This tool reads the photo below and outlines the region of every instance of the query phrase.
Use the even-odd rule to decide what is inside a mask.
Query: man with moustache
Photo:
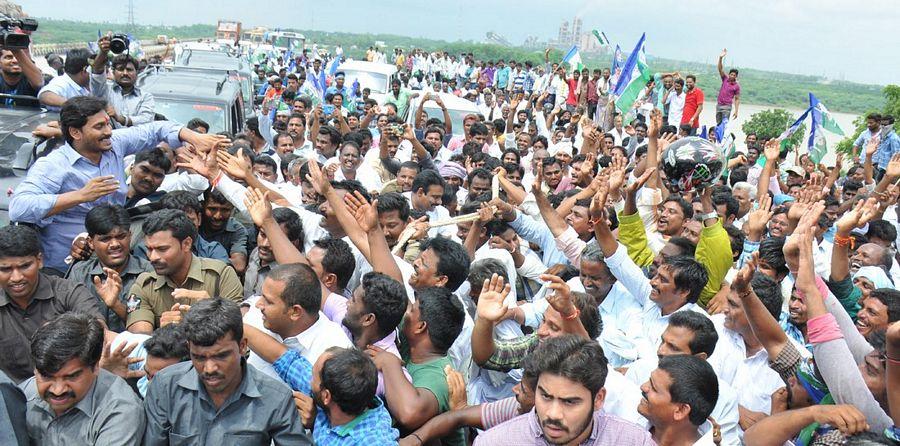
[[[66,313],[47,323],[37,330],[31,342],[31,358],[35,365],[35,376],[22,384],[27,400],[26,419],[28,434],[32,444],[52,445],[97,444],[139,445],[146,426],[146,419],[139,399],[124,380],[100,367],[99,363],[104,346],[104,327],[96,317],[80,313]]]
[[[90,78],[90,85],[91,95],[106,100],[108,104],[107,110],[115,128],[128,127],[152,122],[155,117],[155,103],[153,95],[136,87],[138,62],[128,54],[119,54],[111,62],[113,81],[108,83],[106,69],[110,44],[110,36],[103,36],[98,41],[99,51],[93,63]]]
[[[131,236],[130,226],[131,222],[127,211],[123,206],[103,204],[89,211],[84,223],[88,234],[88,246],[95,255],[84,261],[76,263],[67,275],[68,279],[86,286],[97,299],[105,304],[105,319],[108,329],[118,333],[124,331],[128,310],[128,293],[138,276],[145,271],[151,270],[150,262],[130,254]]]
[[[145,409],[148,421],[143,443],[148,446],[173,444],[310,445],[310,439],[305,435],[289,388],[278,380],[265,375],[246,363],[242,356],[247,347],[239,306],[235,303],[221,298],[201,300],[188,311],[183,325],[190,352],[191,361],[170,366],[157,373],[148,388],[145,400]]]
[[[80,95],[65,102],[60,113],[60,125],[66,144],[36,161],[15,191],[9,203],[9,216],[11,221],[34,224],[40,229],[46,266],[61,273],[67,270],[65,259],[70,253],[72,240],[84,230],[84,220],[88,211],[99,204],[125,204],[128,190],[126,183],[124,157],[155,147],[164,140],[173,148],[180,147],[182,141],[190,143],[199,151],[207,151],[225,140],[223,136],[201,134],[167,121],[158,121],[125,129],[112,130],[105,100]]]
[[[607,393],[605,386],[607,374],[607,363],[602,349],[597,342],[572,335],[565,335],[548,339],[541,344],[534,353],[537,359],[535,367],[539,371],[537,377],[535,408],[528,413],[488,430],[476,438],[475,445],[513,444],[520,445],[568,444],[589,445],[605,445],[609,444],[638,446],[654,444],[649,433],[641,427],[604,412],[603,408]]]
[[[126,325],[129,332],[151,334],[154,328],[181,321],[183,312],[196,302],[212,297],[220,297],[238,302],[243,299],[243,288],[233,268],[219,260],[197,257],[192,252],[193,241],[198,236],[196,227],[182,210],[164,209],[150,214],[142,225],[148,257],[154,271],[142,273],[136,280],[129,293],[128,300],[129,311]]]
[[[39,237],[32,228],[19,225],[0,228],[0,369],[18,384],[34,374],[29,345],[34,333],[46,322],[64,313],[78,310],[100,319],[105,316],[101,309],[102,305],[83,285],[42,273],[43,259]]]

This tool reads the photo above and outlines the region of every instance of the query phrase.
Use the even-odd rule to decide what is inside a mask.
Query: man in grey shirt
[[[26,400],[23,392],[6,374],[0,371],[0,444],[9,445],[28,446],[28,441],[25,417]]]
[[[99,51],[93,62],[90,78],[90,87],[91,95],[106,100],[108,104],[107,111],[115,128],[128,127],[153,122],[155,115],[155,101],[153,95],[135,87],[137,77],[138,61],[128,54],[121,54],[114,57],[111,64],[114,82],[110,83],[107,80],[106,67],[110,45],[110,36],[103,36],[98,41]]]
[[[156,375],[148,388],[145,400],[145,408],[148,421],[144,442],[147,446],[175,444],[312,445],[311,441],[305,434],[289,388],[282,382],[263,374],[248,366],[240,354],[247,346],[244,338],[241,311],[236,303],[219,298],[210,298],[198,301],[186,314],[182,323],[189,346],[191,361],[167,367]]]
[[[104,344],[104,328],[98,317],[79,313],[65,313],[50,321],[37,330],[31,343],[31,354],[36,370],[36,375],[22,384],[27,400],[26,423],[31,444],[52,445],[84,445],[91,444],[140,445],[146,422],[140,401],[127,383],[117,376],[100,368],[99,363]]]

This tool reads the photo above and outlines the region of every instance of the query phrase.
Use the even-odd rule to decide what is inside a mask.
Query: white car
[[[363,89],[369,88],[371,92],[370,97],[378,102],[379,105],[383,105],[386,95],[390,90],[392,81],[396,78],[397,69],[395,65],[370,62],[348,60],[338,66],[337,71],[345,73],[345,84],[348,88],[353,85],[354,81],[359,81],[361,94]]]
[[[452,137],[464,134],[463,119],[470,114],[478,114],[479,112],[475,103],[448,93],[444,93],[426,92],[432,97],[438,94],[448,111],[452,125]],[[423,122],[430,118],[437,118],[444,122],[443,113],[441,109],[433,99],[429,99],[422,104],[422,97],[427,93],[421,90],[420,96],[412,99],[409,108],[409,113],[406,119],[407,123],[414,125],[420,104],[424,107],[426,115],[423,119]]]

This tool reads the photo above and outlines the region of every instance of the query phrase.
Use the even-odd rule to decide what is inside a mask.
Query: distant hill
[[[833,111],[852,113],[864,113],[871,110],[881,110],[885,103],[881,86],[829,80],[818,76],[799,75],[737,67],[740,71],[740,80],[742,87],[742,101],[745,103],[783,107],[804,108],[807,104],[809,91],[813,93]],[[316,43],[330,47],[337,44],[342,45],[348,57],[360,58],[366,49],[377,41],[384,41],[387,52],[392,52],[393,48],[422,48],[426,50],[445,50],[452,54],[471,52],[479,59],[500,59],[543,63],[543,51],[512,46],[503,46],[470,41],[458,41],[454,42],[388,34],[366,34],[298,30],[306,35],[308,44]],[[91,23],[39,18],[40,26],[33,39],[41,43],[60,43],[83,42],[96,39],[97,31],[127,31],[127,25],[110,23]],[[655,57],[647,61],[655,71],[678,71],[684,74],[697,74],[699,86],[706,92],[707,98],[714,98],[720,84],[715,65]],[[183,39],[213,36],[215,27],[212,23],[187,26],[138,26],[132,32],[138,39],[153,39],[160,34]],[[611,62],[610,57],[595,57],[583,55],[587,67],[608,67]],[[551,54],[551,60],[560,60],[563,54],[555,49]]]

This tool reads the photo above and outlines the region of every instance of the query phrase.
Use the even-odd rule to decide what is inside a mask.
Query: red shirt
[[[569,91],[568,90],[568,95],[566,101],[566,105],[573,105],[573,106],[577,104],[577,89],[578,81],[573,78],[569,78],[567,82]]]
[[[695,87],[694,89],[685,93],[685,100],[682,115],[681,124],[689,123],[689,120],[697,110],[704,100],[704,93],[699,87]],[[690,122],[692,128],[699,128],[699,114],[698,117],[694,119],[694,121]]]

